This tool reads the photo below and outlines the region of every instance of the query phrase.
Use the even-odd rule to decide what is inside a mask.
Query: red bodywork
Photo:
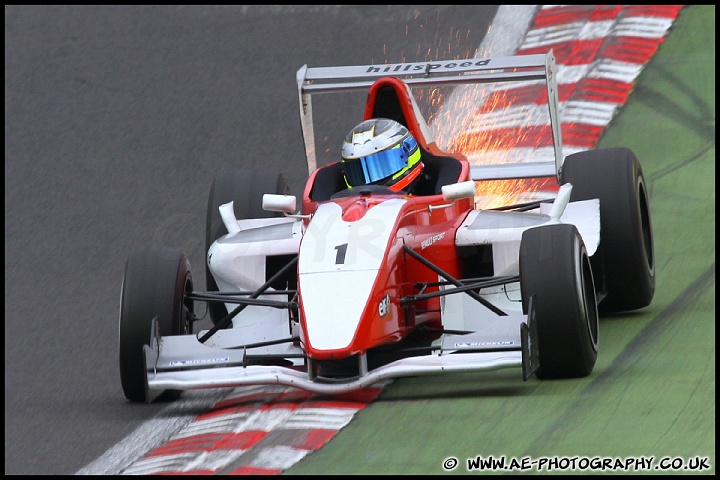
[[[321,189],[330,192],[344,188],[338,162],[319,168],[310,174],[303,194],[302,214],[313,214],[322,202],[333,202],[341,207],[343,220],[347,222],[357,221],[378,204],[394,198],[402,198],[406,201],[401,208],[385,251],[384,261],[367,302],[353,340],[346,349],[324,350],[314,348],[311,339],[300,336],[309,357],[320,360],[345,358],[381,345],[400,341],[421,324],[441,328],[440,297],[415,302],[407,306],[400,305],[400,299],[420,292],[415,286],[418,282],[438,282],[438,274],[404,252],[406,245],[444,271],[456,278],[462,276],[462,260],[455,247],[455,233],[473,207],[471,199],[457,200],[452,206],[430,210],[430,206],[448,205],[440,190],[440,186],[470,180],[469,162],[464,156],[442,152],[434,142],[428,143],[417,117],[407,84],[396,78],[386,77],[376,81],[369,90],[364,119],[393,116],[407,127],[419,143],[426,168],[443,176],[433,190],[420,195],[396,194],[371,194],[331,199]],[[381,317],[377,306],[389,296],[389,313]],[[307,332],[300,291],[301,332]],[[438,286],[427,287],[424,293],[437,292]]]

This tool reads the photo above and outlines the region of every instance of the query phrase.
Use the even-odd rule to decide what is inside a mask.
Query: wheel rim
[[[646,264],[651,276],[654,275],[653,239],[652,234],[648,201],[647,192],[645,187],[645,183],[642,176],[638,176],[638,190],[639,200],[638,198],[640,220],[642,231],[642,242]]]
[[[194,301],[189,296],[193,290],[193,283],[189,272],[186,276],[183,287],[183,294],[181,299],[179,325],[179,329],[178,333],[182,335],[193,333],[193,322],[191,313],[194,312]]]
[[[585,316],[592,345],[594,350],[597,351],[599,332],[599,320],[595,295],[594,284],[594,280],[592,272],[592,268],[585,248],[583,246],[580,272],[582,285],[581,286],[581,294],[583,297],[583,308],[585,312]]]

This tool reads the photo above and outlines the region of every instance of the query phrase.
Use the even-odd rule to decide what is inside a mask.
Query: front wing
[[[312,360],[304,356],[298,347],[261,347],[268,358],[302,359],[301,364],[296,366],[281,366],[248,364],[247,359],[251,355],[257,358],[263,355],[246,349],[210,347],[200,343],[195,335],[170,336],[160,337],[156,318],[152,323],[150,343],[144,347],[147,387],[146,398],[149,403],[166,390],[185,390],[234,387],[249,385],[285,385],[321,394],[331,395],[349,392],[369,387],[379,382],[395,378],[457,372],[487,371],[521,367],[524,381],[534,374],[538,367],[537,337],[532,304],[526,322],[520,323],[520,348],[497,349],[479,341],[476,333],[471,333],[444,335],[435,352],[420,356],[412,356],[400,359],[369,371],[361,365],[360,376],[332,381],[313,377]]]

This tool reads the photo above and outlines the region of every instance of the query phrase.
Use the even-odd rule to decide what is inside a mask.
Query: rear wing
[[[552,49],[546,54],[542,54],[444,61],[357,66],[315,67],[311,68],[305,65],[299,69],[296,75],[299,96],[301,124],[309,175],[317,168],[311,96],[317,94],[351,91],[367,91],[377,78],[390,76],[400,78],[410,87],[425,87],[519,81],[544,81],[547,87],[549,116],[555,156],[554,161],[530,162],[519,164],[471,165],[471,176],[473,180],[484,180],[556,176],[559,181],[563,160],[555,60]],[[418,119],[422,117],[418,108]]]

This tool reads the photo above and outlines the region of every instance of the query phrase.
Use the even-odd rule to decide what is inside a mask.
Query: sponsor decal
[[[515,344],[517,342],[511,341],[492,341],[488,342],[457,342],[453,345],[460,348],[464,347],[475,347],[498,346],[510,346]]]
[[[425,240],[421,242],[421,249],[425,250],[424,249],[430,246],[434,243],[438,241],[443,239],[445,235],[445,231],[441,233],[436,235],[428,238]]]
[[[460,69],[472,67],[485,66],[492,60],[490,59],[484,59],[480,60],[442,63],[418,63],[377,66],[369,66],[366,73],[381,73],[404,72],[423,72],[427,73],[440,68],[449,69]]]
[[[229,357],[224,357],[222,358],[196,359],[187,360],[171,361],[169,366],[185,366],[194,365],[209,364],[224,363],[229,362]]]
[[[378,309],[379,315],[382,317],[388,314],[389,313],[390,305],[390,297],[391,296],[387,295],[379,302]]]

